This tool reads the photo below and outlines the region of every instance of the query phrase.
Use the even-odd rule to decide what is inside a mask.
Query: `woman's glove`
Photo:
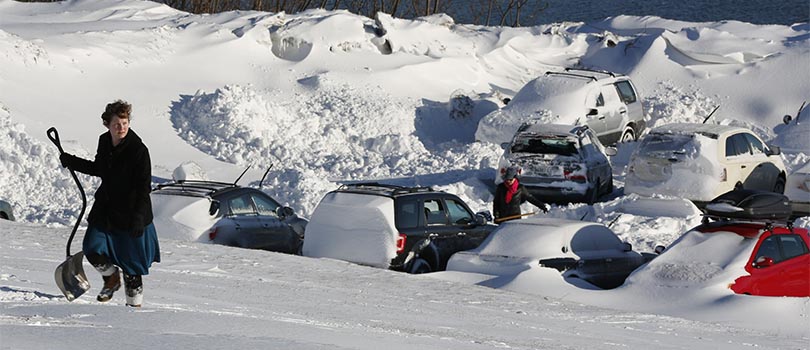
[[[69,168],[72,163],[74,156],[68,153],[61,153],[59,157],[60,163],[63,167],[64,168]]]

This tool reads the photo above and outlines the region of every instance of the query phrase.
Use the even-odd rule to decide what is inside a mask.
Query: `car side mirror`
[[[282,206],[284,207],[279,207],[276,209],[276,213],[280,218],[284,218],[293,216],[295,211],[291,208],[287,206]]]
[[[768,145],[767,149],[766,150],[766,154],[767,156],[776,155],[780,155],[781,153],[781,148],[777,146]]]
[[[654,251],[655,253],[660,255],[662,253],[666,250],[666,247],[662,245],[657,245],[654,249]]]
[[[622,242],[622,250],[623,252],[627,252],[632,251],[632,245],[630,243],[626,242]]]
[[[764,268],[768,267],[773,266],[774,262],[772,258],[770,257],[765,256],[761,256],[752,264],[755,269]]]
[[[784,115],[783,119],[783,123],[786,125],[788,125],[792,120],[792,116],[790,115]]]
[[[597,116],[598,114],[598,110],[594,108],[590,109],[589,109],[586,115],[587,116],[591,117],[592,116]]]
[[[220,201],[216,200],[211,200],[211,202],[209,208],[209,215],[214,216],[219,212],[221,205]]]
[[[487,222],[491,222],[493,220],[492,217],[491,213],[487,210],[486,211],[482,211],[475,214],[476,222],[477,225],[485,225]]]
[[[618,151],[616,147],[609,146],[611,147],[605,147],[605,154],[612,157],[618,154]]]
[[[501,143],[500,146],[503,150],[507,150],[509,147],[510,143],[508,142],[503,142],[505,143]]]

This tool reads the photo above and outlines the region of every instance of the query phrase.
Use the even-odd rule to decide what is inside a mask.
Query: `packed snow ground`
[[[51,274],[62,258],[65,239],[79,211],[78,195],[69,174],[58,165],[57,150],[45,137],[46,128],[56,126],[66,151],[91,159],[98,134],[105,131],[99,118],[105,104],[121,97],[135,105],[132,126],[150,147],[155,182],[167,181],[178,165],[193,160],[211,180],[232,181],[249,165],[253,166],[240,183],[256,185],[267,167],[273,166],[263,187],[274,197],[308,217],[324,193],[337,187],[340,180],[383,179],[394,183],[425,185],[458,194],[475,210],[491,209],[491,188],[501,147],[473,140],[477,122],[528,81],[552,68],[579,64],[629,74],[638,88],[653,127],[672,122],[700,122],[718,105],[715,121],[747,126],[782,149],[789,171],[810,161],[810,107],[805,107],[800,124],[780,125],[783,114],[793,115],[810,94],[810,24],[756,25],[732,21],[696,23],[649,17],[620,16],[590,23],[560,23],[528,28],[485,27],[453,24],[452,19],[439,15],[419,20],[400,20],[382,14],[375,20],[343,12],[310,11],[294,15],[246,11],[197,16],[145,1],[125,0],[28,3],[0,0],[0,197],[12,203],[19,223],[1,223],[0,348],[83,348],[89,338],[123,339],[128,345],[156,348],[198,347],[371,348],[421,345],[427,348],[605,348],[609,347],[738,348],[748,345],[769,348],[808,348],[810,323],[807,298],[756,298],[696,290],[697,303],[679,300],[680,310],[633,304],[638,295],[628,292],[583,293],[533,284],[551,276],[533,276],[527,289],[512,283],[517,293],[388,272],[343,263],[179,241],[162,231],[163,261],[147,279],[147,308],[137,311],[93,302],[91,294],[70,305],[59,295]],[[634,147],[633,143],[619,146],[619,155],[612,159],[617,190],[597,205],[554,206],[549,216],[609,222],[621,214],[611,228],[638,250],[650,250],[657,244],[669,244],[700,220],[694,211],[623,195],[624,167]],[[81,176],[89,195],[98,186],[97,179]],[[100,280],[90,271],[95,293]],[[143,337],[129,338],[132,328]]]

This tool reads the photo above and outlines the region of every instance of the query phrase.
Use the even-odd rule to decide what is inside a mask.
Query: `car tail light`
[[[400,233],[396,241],[396,253],[399,254],[403,252],[405,248],[405,245],[407,237],[406,235]]]
[[[586,182],[586,175],[581,171],[581,167],[577,165],[574,166],[566,166],[564,169],[564,176],[567,180],[571,180],[577,182]]]
[[[209,240],[214,240],[216,238],[217,234],[218,227],[214,227],[208,234]]]
[[[725,168],[723,168],[720,174],[720,181],[723,182],[727,181],[727,169]]]

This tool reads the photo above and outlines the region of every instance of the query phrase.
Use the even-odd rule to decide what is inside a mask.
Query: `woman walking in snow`
[[[148,150],[138,135],[129,128],[131,116],[131,104],[119,100],[107,105],[101,117],[108,131],[100,135],[94,161],[89,161],[64,152],[59,158],[62,166],[90,175],[101,177],[101,184],[94,195],[95,201],[88,216],[88,228],[83,241],[83,251],[88,260],[102,275],[105,284],[96,299],[101,302],[109,301],[122,284],[119,270],[123,270],[127,306],[141,307],[143,298],[142,275],[147,275],[152,262],[160,262],[159,244],[154,226],[151,201],[149,194],[151,189],[151,163]]]
[[[521,218],[521,204],[528,201],[539,208],[544,212],[548,211],[548,205],[535,197],[517,180],[518,169],[515,167],[508,167],[504,175],[504,181],[497,186],[493,206],[493,213],[495,218],[495,222],[499,223],[514,219]]]

